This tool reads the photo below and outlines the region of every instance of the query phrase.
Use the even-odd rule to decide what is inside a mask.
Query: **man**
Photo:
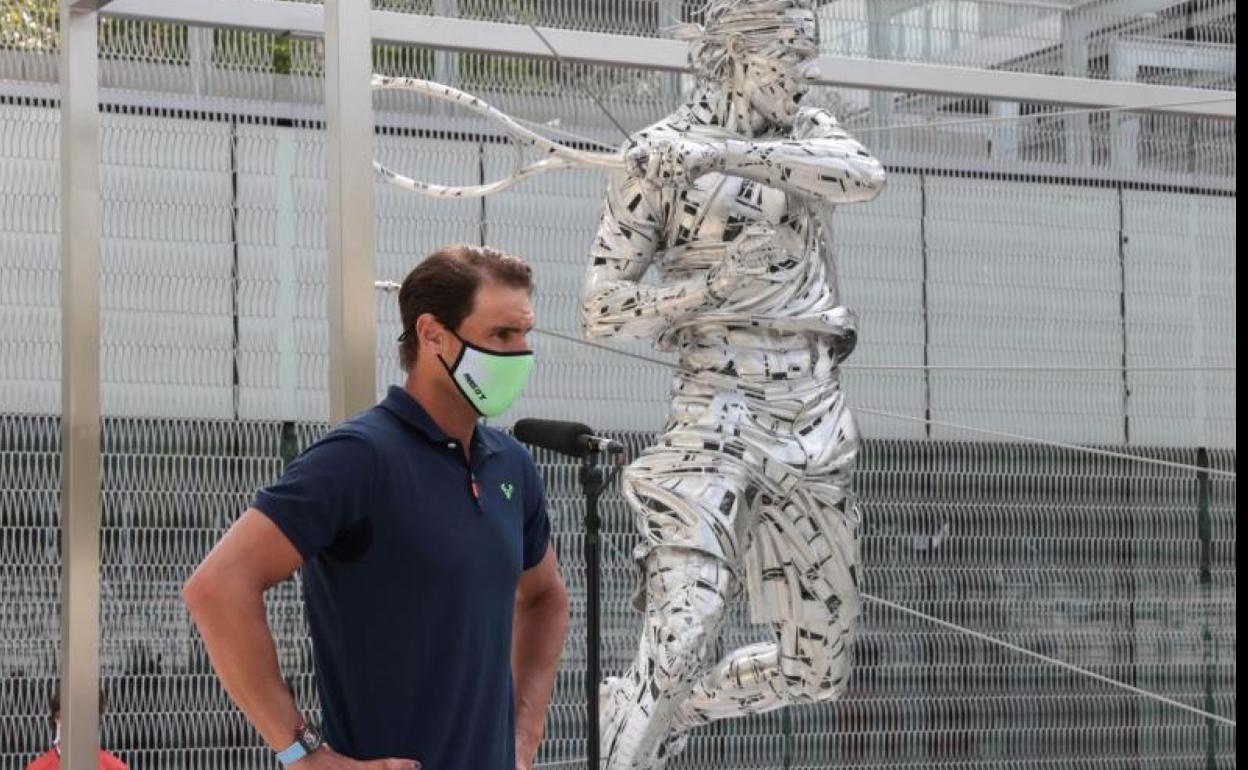
[[[686,105],[635,135],[626,152],[632,169],[611,179],[588,273],[581,316],[588,337],[647,337],[679,355],[665,434],[627,469],[622,482],[643,538],[636,555],[642,578],[637,600],[646,617],[636,660],[624,675],[603,684],[602,753],[610,770],[655,770],[681,750],[687,730],[711,720],[836,698],[846,689],[850,645],[859,613],[860,519],[850,484],[859,440],[840,388],[837,366],[854,348],[856,318],[839,303],[830,238],[831,204],[872,200],[884,187],[881,165],[825,111],[800,107],[818,48],[813,0],[712,0],[690,50],[698,84]],[[727,607],[744,583],[755,623],[771,625],[771,640],[731,652],[717,663],[709,657],[723,630]],[[656,268],[656,281],[641,283],[650,267]]]
[[[403,388],[392,387],[381,404],[341,424],[290,464],[277,484],[263,490],[197,569],[183,593],[223,687],[284,763],[301,770],[505,770],[530,770],[537,752],[567,624],[567,599],[551,546],[543,490],[531,456],[516,441],[477,420],[502,413],[520,393],[533,360],[525,339],[533,324],[530,269],[523,262],[492,249],[456,245],[431,254],[408,275],[398,292],[403,329],[399,356],[408,376]],[[304,722],[281,676],[263,605],[263,592],[301,568],[325,733]]]
[[[54,732],[52,747],[46,752],[28,764],[26,770],[60,770],[60,762],[61,750],[60,741],[61,731],[60,692],[58,684],[51,697],[49,707],[49,724]],[[109,752],[101,749],[98,754],[98,770],[127,770],[126,764]],[[102,689],[99,695],[99,713],[101,718],[106,708],[106,699]]]

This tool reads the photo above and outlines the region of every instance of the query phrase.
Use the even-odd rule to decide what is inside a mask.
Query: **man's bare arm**
[[[201,634],[214,670],[229,696],[275,752],[289,747],[302,718],[281,674],[272,633],[268,625],[263,597],[265,590],[287,579],[303,563],[297,550],[271,520],[255,508],[246,511],[206,557],[182,589],[183,599]],[[415,761],[391,759],[360,762],[343,757],[326,747],[291,766],[311,770],[407,770],[420,766]]]
[[[263,594],[269,588],[287,579],[301,564],[300,554],[272,521],[257,509],[248,509],[207,556],[184,586],[182,597],[203,638],[210,659],[225,690],[270,746],[279,751],[290,745],[301,718],[280,672],[273,636],[267,622]]]
[[[516,704],[517,768],[531,768],[544,732],[545,720],[568,625],[568,601],[567,592],[559,573],[553,548],[548,548],[546,555],[539,564],[523,573],[517,593],[513,624],[512,665]]]

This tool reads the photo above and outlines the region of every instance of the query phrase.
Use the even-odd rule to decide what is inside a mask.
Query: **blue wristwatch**
[[[323,741],[319,732],[313,727],[304,724],[296,729],[294,744],[282,751],[277,753],[277,759],[285,765],[289,765],[314,752],[321,747]]]

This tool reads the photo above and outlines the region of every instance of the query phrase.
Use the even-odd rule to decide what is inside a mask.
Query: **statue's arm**
[[[882,164],[826,110],[803,109],[796,121],[791,139],[755,140],[715,135],[708,131],[695,130],[680,134],[665,132],[642,133],[626,155],[636,174],[661,187],[685,187],[704,173],[717,173],[746,178],[777,189],[830,204],[862,202],[875,198],[884,188],[886,176]]]
[[[767,141],[729,140],[725,142],[722,173],[748,178],[778,189],[836,204],[870,201],[885,188],[886,176],[883,165],[826,110],[804,109],[796,121],[793,139]]]
[[[592,249],[582,297],[581,322],[586,337],[597,338],[612,336],[651,337],[675,320],[719,302],[722,296],[714,293],[712,276],[704,275],[661,285],[643,284],[639,282],[661,247],[664,227],[662,191],[636,176],[616,173],[609,181],[597,234]]]

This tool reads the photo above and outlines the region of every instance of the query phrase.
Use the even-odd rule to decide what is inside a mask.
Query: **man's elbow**
[[[556,580],[550,591],[551,594],[550,601],[553,607],[564,617],[568,615],[570,608],[570,595],[562,579]]]
[[[214,612],[214,607],[241,607],[250,595],[263,596],[263,588],[253,588],[236,576],[232,578],[216,574],[206,566],[202,566],[182,585],[181,599],[191,617],[197,623]]]
[[[555,620],[555,627],[559,629],[562,637],[566,639],[569,620],[571,603],[569,593],[561,578],[551,590],[550,603],[550,612]]]
[[[521,603],[520,609],[536,611],[546,617],[550,618],[555,617],[566,618],[570,610],[570,595],[561,577],[557,576],[544,586],[542,591]]]
[[[181,597],[183,604],[193,619],[202,614],[204,608],[210,604],[213,596],[213,588],[210,581],[198,570],[183,584],[181,591]]]

